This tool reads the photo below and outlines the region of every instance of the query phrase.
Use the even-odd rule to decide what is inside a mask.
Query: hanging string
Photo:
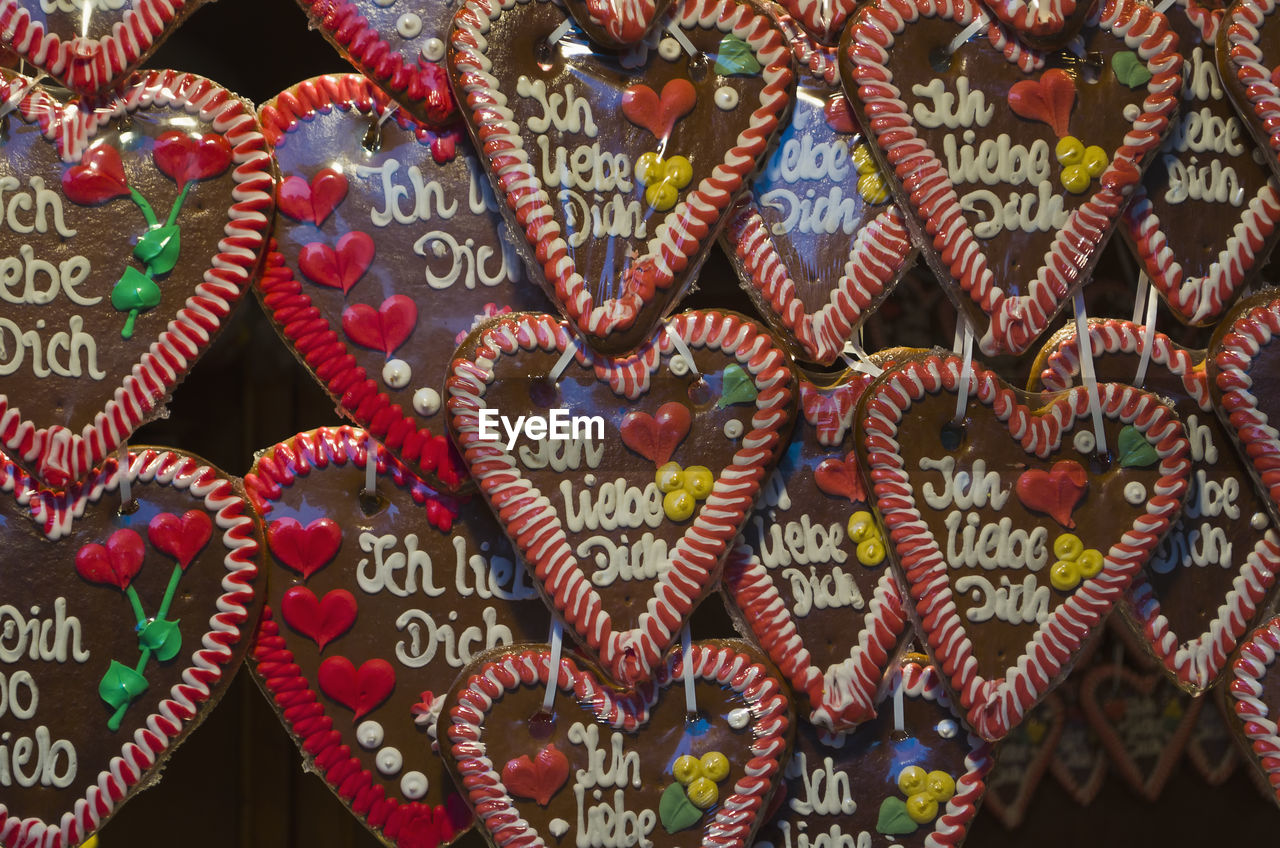
[[[547,684],[542,704],[542,711],[547,714],[552,714],[555,695],[558,685],[558,679],[561,657],[563,636],[561,623],[557,620],[552,620],[550,632],[550,665],[548,671]]]
[[[1094,367],[1091,340],[1088,331],[1088,320],[1082,292],[1077,290],[1073,300],[1077,330],[1078,347],[1080,358],[1082,380],[1088,395],[1090,410],[1092,417],[1097,455],[1107,454],[1107,449],[1098,384]]]
[[[118,447],[117,465],[118,485],[121,501],[121,513],[131,512],[134,505],[131,489],[130,464],[127,443],[123,443]]]
[[[893,712],[894,728],[897,733],[905,733],[904,703],[903,680],[903,673],[900,667],[896,671],[893,680]]]
[[[691,633],[689,624],[685,624],[682,630],[681,637],[683,681],[684,685],[687,715],[691,717],[697,715],[697,708],[693,669],[691,643]]]
[[[365,482],[362,494],[372,497],[376,496],[377,454],[377,446],[371,436],[366,433]]]
[[[1134,382],[1135,386],[1142,387],[1144,383],[1151,357],[1157,316],[1158,298],[1153,286],[1148,284],[1147,302],[1145,320],[1143,325],[1142,348],[1140,359]]]
[[[666,335],[679,354],[685,361],[688,367],[689,372],[696,377],[701,377],[700,373],[695,363],[690,349],[678,333],[674,331],[670,325],[666,324],[664,328]]]
[[[40,81],[47,77],[42,71],[35,77],[30,79],[26,85],[21,87],[4,102],[0,107],[0,118],[7,116],[11,112],[15,110],[21,102],[33,89]]]
[[[839,355],[850,369],[877,377],[883,375],[883,369],[874,362],[859,343],[849,340]]]
[[[667,25],[667,31],[680,45],[690,58],[696,58],[698,55],[698,50],[681,29],[673,22]]]
[[[967,320],[962,319],[957,329],[957,334],[963,334],[957,345],[962,349],[962,364],[957,387],[957,402],[952,425],[957,427],[961,425],[964,419],[969,397],[969,385],[972,375],[973,332]]]
[[[1162,0],[1159,4],[1155,6],[1155,11],[1161,14],[1163,14],[1177,2],[1177,0]]]
[[[971,38],[989,25],[985,13],[977,12],[973,21],[956,35],[949,44],[947,50],[948,54],[953,54],[961,48]]]
[[[573,18],[567,18],[547,37],[547,44],[554,45],[565,36],[568,31],[573,27]]]
[[[569,343],[549,373],[548,378],[551,383],[557,383],[576,354],[577,350],[577,340],[571,339]]]
[[[1145,313],[1146,309],[1147,294],[1150,289],[1148,278],[1145,272],[1139,272],[1135,302],[1131,320],[1132,323],[1137,324],[1141,322]]]

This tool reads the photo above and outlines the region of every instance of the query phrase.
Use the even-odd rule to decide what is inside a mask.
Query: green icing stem
[[[133,200],[142,212],[149,226],[154,227],[159,225],[154,211],[148,201],[135,189],[130,187],[130,194]]]
[[[166,221],[166,226],[172,226],[175,222],[192,182],[188,181],[183,187],[172,208],[171,209]],[[154,215],[150,221],[155,227]]]
[[[129,585],[125,590],[126,595],[133,609],[138,628],[141,628],[146,622],[146,617],[139,598],[133,586]]]
[[[107,722],[108,729],[113,732],[118,730],[122,722],[125,713],[131,705],[133,699],[130,700],[120,705]],[[140,658],[135,670],[139,675],[142,675],[151,657],[151,649],[145,647],[141,651]]]
[[[158,612],[156,618],[162,620],[166,618],[179,581],[180,581],[183,571],[180,565],[175,564],[171,573],[169,581]]]
[[[178,584],[183,572],[180,565],[175,564],[168,583],[156,619],[162,619],[166,617]],[[131,704],[132,700],[118,707],[107,723],[110,731],[114,732],[118,730],[121,724],[125,713]],[[151,658],[151,648],[144,647],[141,651],[140,658],[135,670],[139,675],[143,674]],[[131,596],[131,602],[135,604],[135,612],[139,617],[139,626],[144,622],[140,603],[131,585],[127,591]]]

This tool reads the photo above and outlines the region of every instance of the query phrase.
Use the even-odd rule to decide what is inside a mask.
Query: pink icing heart
[[[190,510],[180,517],[170,513],[160,513],[152,518],[148,526],[148,536],[152,544],[159,550],[175,559],[183,570],[188,567],[196,555],[209,541],[212,535],[212,521],[206,513],[198,510]]]
[[[375,252],[374,240],[364,232],[354,231],[341,236],[334,248],[320,242],[309,243],[302,248],[299,255],[299,268],[306,277],[314,283],[328,287],[341,289],[345,295],[355,285],[371,265]]]
[[[360,345],[381,351],[389,356],[407,340],[416,325],[418,314],[417,304],[406,295],[393,295],[385,300],[377,310],[367,304],[354,304],[346,308],[342,315],[343,330],[350,339]]]
[[[346,196],[349,186],[346,176],[329,168],[323,168],[316,173],[309,182],[302,177],[295,175],[287,177],[281,181],[277,190],[277,205],[280,212],[296,220],[321,225]]]

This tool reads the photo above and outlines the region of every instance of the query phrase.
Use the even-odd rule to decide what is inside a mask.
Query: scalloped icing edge
[[[1268,674],[1280,674],[1280,669],[1276,665],[1277,656],[1280,652],[1280,615],[1253,631],[1248,640],[1242,645],[1232,670],[1234,678],[1228,692],[1233,701],[1230,707],[1238,723],[1231,729],[1242,735],[1250,755],[1250,764],[1269,786],[1274,801],[1280,806],[1280,716],[1271,716],[1260,697],[1263,691],[1262,678]]]

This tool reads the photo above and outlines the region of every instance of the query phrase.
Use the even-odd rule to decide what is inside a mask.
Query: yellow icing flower
[[[886,202],[889,198],[889,189],[868,145],[860,144],[853,149],[851,157],[858,175],[857,188],[859,193],[866,202],[875,205]]]
[[[1085,549],[1083,543],[1076,534],[1064,533],[1056,538],[1053,544],[1053,554],[1057,559],[1050,568],[1049,577],[1051,585],[1057,590],[1065,593],[1073,590],[1085,579],[1092,578],[1101,572],[1104,564],[1103,554],[1095,549]]]
[[[886,552],[884,539],[870,511],[860,510],[851,515],[847,527],[848,534],[851,540],[856,543],[856,555],[860,563],[867,567],[878,567],[884,560]]]
[[[638,181],[646,187],[645,198],[649,205],[658,211],[666,211],[674,207],[678,199],[679,191],[690,184],[692,177],[692,164],[686,157],[677,155],[664,160],[657,152],[647,152],[638,157],[635,166],[635,174]]]

